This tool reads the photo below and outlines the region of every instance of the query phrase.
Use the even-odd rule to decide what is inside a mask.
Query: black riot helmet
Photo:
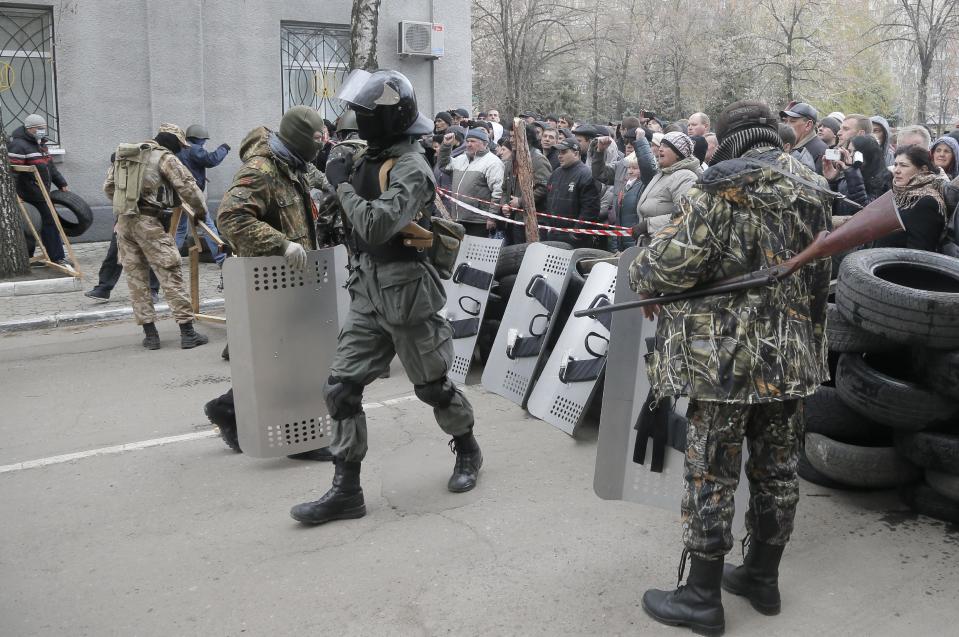
[[[418,112],[415,94],[411,83],[402,73],[390,70],[378,70],[372,73],[358,69],[351,72],[337,92],[336,97],[346,102],[355,113],[357,126],[361,138],[370,141],[406,136],[415,136],[432,132],[433,122]]]

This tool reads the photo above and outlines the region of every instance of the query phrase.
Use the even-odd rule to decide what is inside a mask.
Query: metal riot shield
[[[567,287],[572,251],[534,243],[527,248],[502,320],[482,376],[482,385],[488,390],[504,397],[524,407],[535,380],[539,365],[554,324],[554,317]]]
[[[612,313],[609,355],[607,360],[594,480],[594,492],[603,499],[625,500],[678,512],[684,492],[685,422],[686,399],[679,400],[671,420],[662,463],[662,471],[651,471],[654,461],[654,444],[646,445],[641,464],[634,462],[637,434],[636,425],[650,388],[645,368],[646,338],[655,335],[656,322],[645,319],[641,307]],[[617,303],[639,299],[629,286],[628,266],[642,248],[635,247],[627,250],[620,259],[615,295]],[[744,529],[745,510],[748,502],[748,480],[742,478],[735,495],[734,533],[741,534]],[[744,444],[743,461],[749,453]]]
[[[347,287],[347,283],[350,273],[348,268],[349,264],[349,258],[347,249],[344,245],[340,244],[332,248],[334,260],[334,278],[336,289],[336,297],[338,320],[338,326],[341,330],[348,316],[351,299]]]
[[[259,458],[278,457],[325,447],[331,442],[332,426],[321,390],[334,356],[339,331],[336,262],[334,248],[307,252],[307,268],[303,271],[290,270],[283,257],[230,258],[223,265],[228,336],[238,436],[245,454]]]
[[[445,317],[453,329],[453,341],[454,357],[448,377],[458,384],[465,384],[470,367],[477,338],[485,311],[502,240],[465,236],[462,242],[452,278],[443,282],[447,303],[444,309]]]
[[[528,410],[533,415],[572,435],[575,431],[603,373],[609,345],[611,313],[592,318],[570,316],[538,379],[528,400]],[[572,311],[614,303],[616,287],[617,266],[607,263],[599,263],[592,268]]]

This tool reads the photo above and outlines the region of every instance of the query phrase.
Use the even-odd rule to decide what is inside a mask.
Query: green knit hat
[[[278,135],[282,141],[304,161],[310,162],[315,158],[321,147],[320,143],[314,140],[314,134],[322,130],[324,126],[323,120],[317,111],[307,106],[300,105],[292,107],[283,116],[281,120]]]

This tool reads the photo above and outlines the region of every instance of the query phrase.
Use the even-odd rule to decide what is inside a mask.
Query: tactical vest
[[[351,184],[357,194],[365,200],[372,201],[378,198],[387,189],[389,181],[389,173],[396,161],[394,157],[383,160],[372,160],[365,155],[358,160],[351,178]],[[375,262],[412,261],[427,260],[429,255],[425,252],[403,245],[402,237],[398,234],[384,244],[374,246],[368,243],[353,229],[350,234],[350,247],[354,253],[367,253]],[[422,227],[430,229],[429,217],[420,213],[416,223]]]

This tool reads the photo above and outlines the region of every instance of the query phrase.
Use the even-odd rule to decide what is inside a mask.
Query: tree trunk
[[[376,43],[378,31],[378,14],[381,0],[353,0],[351,19],[352,23],[351,34],[350,63],[351,69],[362,69],[370,71],[376,70],[378,66],[376,55]]]
[[[10,169],[5,135],[0,135],[0,157],[2,161],[0,168],[0,279],[24,274],[29,271],[29,261],[21,217],[21,210],[18,204],[15,183]],[[3,130],[2,114],[0,114],[0,131]]]
[[[926,125],[927,121],[927,98],[928,82],[930,71],[930,64],[924,60],[921,62],[920,75],[917,90],[917,120],[919,124]]]

